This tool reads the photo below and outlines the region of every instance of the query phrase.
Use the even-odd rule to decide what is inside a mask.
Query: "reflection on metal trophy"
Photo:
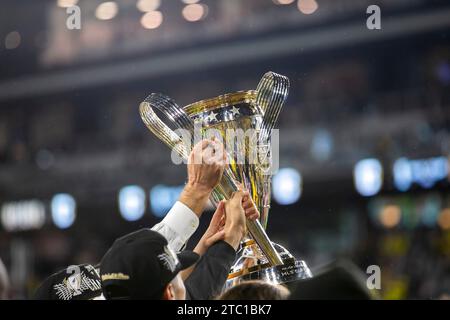
[[[229,163],[219,184],[214,190],[210,200],[216,206],[221,199],[228,199],[241,183],[249,192],[261,215],[260,219],[256,221],[247,220],[248,237],[243,240],[235,262],[229,275],[226,288],[245,280],[258,279],[273,283],[284,283],[312,276],[304,261],[295,259],[284,247],[270,241],[265,231],[267,224],[270,201],[271,178],[273,170],[272,133],[282,106],[288,96],[289,82],[288,78],[269,71],[262,78],[256,90],[236,92],[197,102],[181,108],[166,96],[153,93],[140,104],[140,115],[147,127],[179,156],[186,160],[197,134],[203,137],[213,135],[221,137],[228,155]],[[155,111],[157,110],[169,119],[170,124],[176,127],[175,132],[159,118]],[[181,131],[189,133],[187,138]]]

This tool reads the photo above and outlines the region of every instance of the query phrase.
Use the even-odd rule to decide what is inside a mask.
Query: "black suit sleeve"
[[[218,241],[209,248],[197,263],[190,276],[185,280],[186,294],[186,300],[204,300],[211,299],[220,293],[223,287],[236,256],[235,250],[226,241]]]

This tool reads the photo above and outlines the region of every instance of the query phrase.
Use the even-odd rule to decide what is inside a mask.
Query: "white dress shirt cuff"
[[[163,220],[152,228],[152,230],[159,232],[167,239],[169,246],[175,251],[179,251],[196,230],[199,224],[199,219],[195,213],[188,207],[181,202],[177,201],[167,214]]]

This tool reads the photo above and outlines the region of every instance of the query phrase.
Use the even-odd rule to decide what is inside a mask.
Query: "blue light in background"
[[[366,196],[372,196],[378,193],[382,187],[383,181],[383,171],[382,166],[379,160],[371,158],[373,159],[365,159],[361,160],[355,165],[353,173],[354,179],[355,188],[361,195]]]
[[[174,186],[156,185],[151,189],[150,194],[150,205],[153,213],[156,217],[160,218],[165,216],[170,209],[175,203],[178,199],[182,191],[184,186]]]
[[[449,174],[448,161],[446,157],[440,156],[442,157],[437,157],[425,159],[410,160],[406,158],[401,158],[395,161],[393,168],[394,183],[397,189],[401,191],[407,191],[413,183],[416,183],[423,188],[428,189],[433,187],[437,182],[446,178]]]
[[[62,194],[57,194],[52,198],[51,203],[51,214],[53,222],[58,228],[62,229],[66,229],[70,227],[74,222],[76,218],[76,202],[74,198],[69,194],[61,193]]]
[[[441,180],[446,178],[448,174],[448,159],[445,157],[436,157],[423,160],[409,160],[412,169],[413,177],[414,181],[418,183],[421,187],[426,188],[430,188],[434,186],[437,181]]]
[[[302,178],[300,174],[296,169],[290,168],[282,168],[274,175],[273,180],[272,188],[273,196],[277,203],[284,205],[289,205],[294,203],[298,201],[301,195],[302,189]]]
[[[413,178],[412,169],[408,159],[404,158],[400,158],[394,162],[393,169],[394,184],[397,189],[403,192],[408,190],[413,182]]]
[[[421,211],[422,215],[421,220],[423,224],[424,225],[431,228],[435,226],[442,207],[442,202],[440,197],[439,194],[430,194],[425,200],[421,209]]]
[[[119,192],[119,196],[118,200],[120,213],[123,218],[128,221],[135,221],[141,219],[145,212],[146,195],[144,189],[138,186],[134,185],[130,185],[122,188]]]
[[[332,153],[333,149],[333,139],[330,133],[325,129],[320,129],[315,132],[313,137],[310,150],[312,155],[314,159],[321,161],[325,161],[329,159]]]
[[[446,62],[442,62],[440,63],[439,63],[436,69],[436,73],[439,79],[442,83],[447,85],[448,84],[450,83],[450,64]]]

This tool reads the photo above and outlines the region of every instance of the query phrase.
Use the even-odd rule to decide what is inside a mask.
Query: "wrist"
[[[207,248],[205,239],[202,237],[197,244],[193,251],[199,255],[201,256],[206,252]]]
[[[242,237],[245,235],[246,228],[245,224],[238,223],[240,224],[234,223],[232,222],[225,226],[224,230],[226,235],[229,234],[233,234],[238,235]]]
[[[210,187],[206,185],[196,182],[192,182],[188,181],[185,186],[185,187],[183,191],[191,195],[195,195],[198,197],[209,197],[213,189],[213,188]]]
[[[197,184],[193,183],[188,183],[184,188],[180,196],[179,201],[187,206],[199,217],[200,217],[207,202],[212,190],[202,185]]]
[[[229,227],[225,228],[225,230],[224,241],[231,245],[236,251],[239,245],[239,244],[245,233],[245,227],[240,225],[235,225],[231,224]]]

